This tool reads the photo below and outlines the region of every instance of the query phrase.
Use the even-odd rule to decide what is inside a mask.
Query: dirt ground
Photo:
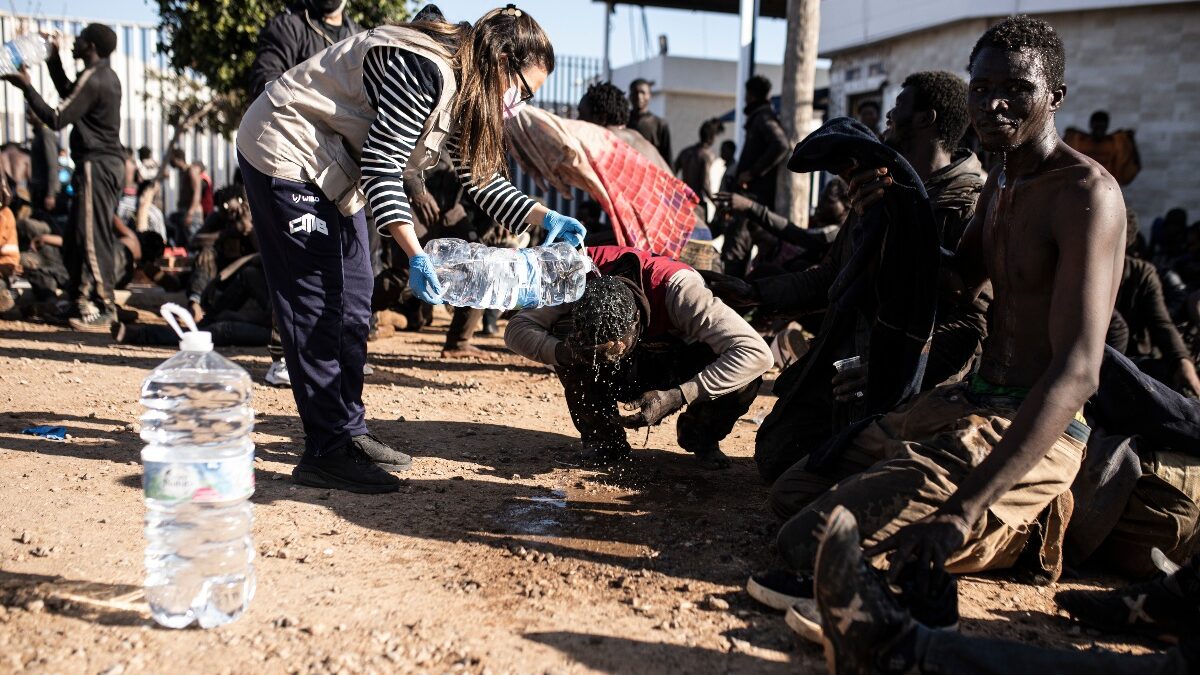
[[[505,353],[498,337],[479,341],[497,360],[447,363],[438,358],[447,317],[440,314],[434,328],[374,342],[364,397],[373,432],[417,457],[399,494],[367,496],[297,487],[289,478],[304,444],[290,391],[255,386],[257,486],[255,501],[258,590],[248,614],[226,628],[176,631],[155,627],[141,598],[143,537],[137,391],[147,372],[173,353],[168,349],[114,346],[106,336],[83,335],[31,323],[0,323],[0,672],[63,673],[157,673],[185,667],[198,672],[741,673],[825,672],[819,649],[795,641],[779,615],[756,605],[742,590],[748,573],[775,565],[774,523],[763,507],[766,493],[751,462],[755,423],[744,419],[723,446],[734,459],[732,471],[700,472],[675,444],[671,424],[630,436],[638,452],[620,471],[598,472],[571,465],[575,436],[558,383],[549,370]],[[1000,577],[971,577],[961,585],[964,631],[1074,648],[1106,643],[1057,615],[1051,589],[1025,586]],[[264,349],[224,351],[260,381],[269,363]],[[55,443],[19,433],[35,424],[65,424],[72,438]],[[762,415],[774,400],[764,394],[747,417]]]

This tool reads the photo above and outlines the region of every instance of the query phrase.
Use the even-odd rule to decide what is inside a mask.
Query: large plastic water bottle
[[[23,66],[32,68],[44,62],[50,54],[50,49],[48,40],[37,32],[20,36],[5,44],[0,51],[0,76],[14,74]]]
[[[564,241],[549,246],[521,249],[496,248],[457,239],[435,239],[428,242],[424,249],[436,271],[444,292],[444,299],[449,305],[491,309],[526,308],[557,305],[577,301],[583,294],[587,274],[594,266],[584,251],[578,251]]]
[[[146,507],[145,596],[155,620],[166,627],[181,628],[196,622],[205,629],[231,622],[244,613],[255,591],[251,496],[254,490],[253,410],[249,407],[253,382],[242,368],[212,350],[211,333],[197,331],[189,313],[177,305],[164,305],[162,313],[181,336],[180,352],[157,367],[142,384],[141,401],[147,410],[142,416],[141,438],[148,443],[141,454],[144,466],[144,494]],[[175,317],[180,318],[192,331],[183,333]]]

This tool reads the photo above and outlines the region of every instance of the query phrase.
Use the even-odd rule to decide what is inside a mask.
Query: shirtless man
[[[1054,115],[1065,99],[1064,50],[1060,36],[1045,22],[1024,16],[1007,19],[986,31],[971,54],[968,112],[986,150],[1005,153],[1004,167],[989,176],[976,213],[949,267],[961,277],[963,301],[969,301],[989,277],[996,293],[980,371],[971,381],[932,390],[871,424],[845,446],[836,461],[841,480],[834,491],[823,491],[815,474],[813,501],[783,526],[777,541],[794,577],[771,573],[751,577],[750,593],[777,606],[785,596],[803,598],[812,588],[791,593],[813,568],[816,526],[839,504],[855,514],[871,555],[891,554],[891,576],[924,579],[934,572],[968,573],[1014,566],[1028,542],[1041,548],[1029,557],[1040,573],[1054,579],[1061,571],[1061,541],[1073,505],[1069,488],[1079,468],[1089,432],[1078,413],[1097,386],[1105,336],[1122,270],[1125,230],[1125,207],[1116,181],[1097,163],[1065,145],[1055,132]],[[862,196],[888,187],[883,177],[856,187]]]

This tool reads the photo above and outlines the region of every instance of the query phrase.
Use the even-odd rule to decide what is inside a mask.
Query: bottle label
[[[254,491],[253,453],[248,453],[244,456],[215,462],[144,462],[144,492],[147,499],[167,501],[188,501],[201,503],[231,501],[248,498]]]

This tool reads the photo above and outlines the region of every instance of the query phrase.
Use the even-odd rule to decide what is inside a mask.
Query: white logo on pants
[[[328,234],[326,222],[312,214],[305,214],[289,222],[291,235],[300,232],[311,233],[315,231],[321,234]]]

